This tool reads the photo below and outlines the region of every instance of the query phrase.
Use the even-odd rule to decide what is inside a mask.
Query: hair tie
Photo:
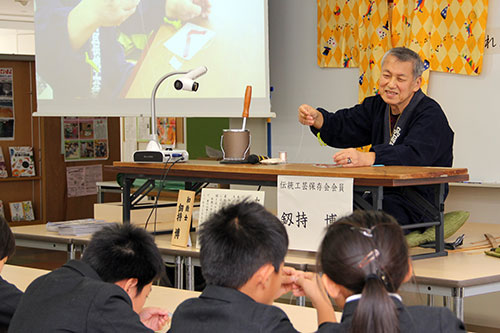
[[[373,273],[371,273],[365,276],[365,282],[366,282],[371,279],[374,279],[379,280],[380,278],[377,274]]]

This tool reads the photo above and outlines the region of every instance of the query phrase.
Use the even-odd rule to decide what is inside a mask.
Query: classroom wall
[[[305,156],[314,156],[317,162],[331,162],[331,156],[335,150],[331,148],[321,147],[311,133],[297,122],[297,109],[300,104],[307,103],[313,106],[322,106],[331,110],[352,105],[357,102],[357,69],[344,69],[320,68],[316,65],[317,21],[316,0],[269,0],[270,68],[271,84],[275,90],[272,94],[272,111],[278,116],[273,121],[273,151],[287,150],[289,162],[312,162]],[[446,211],[457,210],[467,210],[471,212],[470,222],[500,223],[498,212],[500,208],[500,188],[469,186],[465,187],[451,186],[449,196],[446,202]],[[480,325],[500,328],[500,319],[497,314],[495,301],[500,293],[467,298],[465,302],[465,314],[466,322]]]

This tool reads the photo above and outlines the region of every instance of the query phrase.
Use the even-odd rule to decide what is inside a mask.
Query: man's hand
[[[370,166],[374,164],[375,160],[375,152],[361,152],[354,148],[349,148],[340,151],[336,153],[333,157],[334,162],[345,167],[357,167]]]
[[[298,119],[301,124],[315,127],[316,129],[320,129],[323,125],[323,120],[324,122],[323,116],[319,111],[308,105],[304,104],[298,108]]]
[[[140,0],[83,0],[71,10],[68,16],[67,28],[71,45],[74,50],[79,50],[82,46],[99,27],[106,27],[117,26],[121,24],[135,12]]]
[[[142,323],[147,327],[154,331],[160,330],[171,320],[169,312],[160,308],[152,307],[144,308],[139,315]]]
[[[82,0],[82,4],[88,11],[92,12],[94,22],[98,26],[117,26],[122,23],[134,13],[141,0]]]

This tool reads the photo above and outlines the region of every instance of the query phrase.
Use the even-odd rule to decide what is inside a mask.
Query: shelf
[[[12,221],[8,222],[9,226],[11,227],[22,226],[35,225],[40,224],[44,224],[44,222],[40,220],[35,220],[33,221]]]
[[[25,181],[29,181],[40,180],[42,179],[41,176],[33,176],[29,177],[14,177],[0,178],[0,182],[8,182]]]

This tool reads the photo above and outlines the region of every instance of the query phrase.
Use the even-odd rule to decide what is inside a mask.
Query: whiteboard
[[[280,151],[287,151],[289,162],[300,163],[332,163],[332,156],[336,150],[330,147],[321,147],[308,129],[297,122],[297,108],[303,103],[333,111],[357,104],[358,69],[328,68],[319,68],[316,63],[317,23],[316,2],[297,0],[275,0],[269,2],[270,58],[270,70],[271,84],[274,88],[271,98],[272,110],[276,114],[276,118],[272,123],[272,150],[274,156]],[[500,138],[500,93],[500,1],[490,1],[487,28],[487,34],[490,38],[489,48],[485,50],[482,72],[480,76],[472,76],[435,72],[431,72],[428,94],[442,106],[455,133],[454,152],[454,167],[464,167],[469,169],[470,180],[491,183],[500,182],[500,150],[496,148]],[[286,14],[281,13],[286,6]]]

